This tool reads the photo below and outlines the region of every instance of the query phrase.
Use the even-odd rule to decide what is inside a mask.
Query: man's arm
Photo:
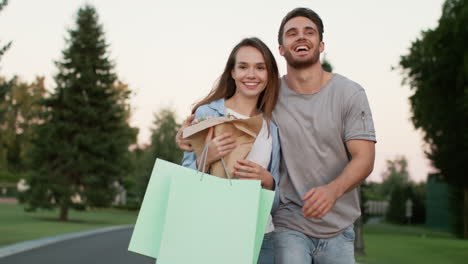
[[[375,144],[373,141],[363,140],[350,140],[345,143],[352,158],[352,159],[346,166],[338,177],[330,183],[310,189],[301,200],[306,201],[302,210],[305,218],[321,218],[327,214],[334,205],[337,199],[363,182],[368,175],[372,172],[374,164],[375,154]]]

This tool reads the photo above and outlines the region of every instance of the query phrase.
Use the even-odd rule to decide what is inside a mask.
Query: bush
[[[23,175],[21,174],[14,173],[7,171],[0,171],[0,183],[10,183],[15,184],[21,179]]]

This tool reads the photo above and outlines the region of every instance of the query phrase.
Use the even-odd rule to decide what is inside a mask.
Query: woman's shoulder
[[[224,114],[224,101],[223,99],[219,99],[214,101],[207,104],[202,105],[197,108],[195,112],[195,116],[196,118],[209,117],[214,117],[223,116]]]

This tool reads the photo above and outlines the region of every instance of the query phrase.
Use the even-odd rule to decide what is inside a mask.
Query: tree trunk
[[[468,239],[468,186],[465,186],[464,188],[464,192],[463,215],[463,228],[464,226],[463,233],[463,237],[464,239]]]
[[[363,234],[362,229],[363,223],[362,218],[362,216],[360,216],[355,222],[354,228],[355,232],[354,251],[356,256],[357,255],[365,255],[364,246]]]
[[[68,221],[68,211],[69,207],[67,203],[66,202],[62,202],[61,206],[60,207],[60,221]]]

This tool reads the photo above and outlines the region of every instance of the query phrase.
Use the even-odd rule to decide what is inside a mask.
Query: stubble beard
[[[289,66],[295,69],[302,69],[307,68],[313,65],[319,61],[320,57],[320,53],[318,49],[317,48],[314,52],[313,56],[308,59],[304,60],[298,60],[294,59],[294,58],[290,51],[288,50],[285,51],[284,56],[286,61]]]

